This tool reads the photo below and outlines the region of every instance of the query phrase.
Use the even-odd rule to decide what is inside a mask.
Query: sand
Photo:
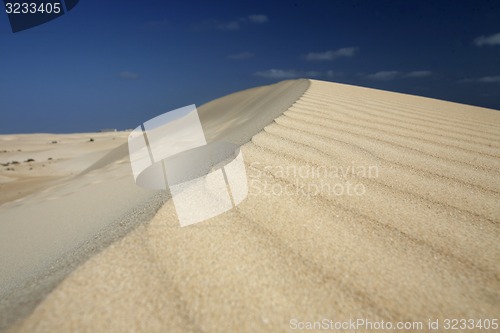
[[[0,171],[0,267],[0,331],[29,314],[40,301],[77,266],[130,231],[140,223],[149,221],[169,197],[168,193],[142,189],[135,185],[128,155],[127,138],[130,131],[104,133],[8,135],[0,136],[0,161],[3,167]],[[309,86],[309,80],[282,81],[273,85],[254,88],[232,94],[201,106],[199,112],[208,142],[222,140],[239,144],[247,142],[266,125],[289,108],[304,92]],[[219,112],[220,108],[228,110],[224,115]]]
[[[135,186],[133,179],[129,179],[130,169],[127,157],[126,141],[129,132],[112,132],[108,133],[8,135],[0,136],[0,163],[10,165],[2,166],[0,174],[0,291],[0,329],[31,312],[38,302],[68,274],[81,263],[100,250],[123,236],[140,222],[149,220],[164,201],[163,197]],[[99,161],[102,165],[100,169],[93,172],[86,171]],[[16,160],[20,164],[11,164]]]
[[[500,204],[500,115],[498,111],[420,97],[312,80],[307,90],[281,115],[242,146],[249,185],[249,196],[235,209],[196,225],[180,228],[172,201],[165,197],[156,199],[162,206],[147,223],[138,223],[134,229],[76,268],[46,296],[26,318],[20,318],[8,332],[290,332],[295,321],[307,322],[329,319],[337,321],[364,318],[374,321],[411,321],[427,323],[429,319],[461,318],[492,319],[500,314]],[[85,177],[95,176],[94,181],[110,176],[104,170],[114,166],[98,164]],[[127,187],[120,191],[128,193],[140,190]],[[125,169],[127,162],[123,157],[119,168]],[[56,239],[69,235],[67,230]]]

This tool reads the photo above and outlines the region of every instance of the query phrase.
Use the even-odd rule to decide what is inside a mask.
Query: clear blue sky
[[[95,131],[104,128],[132,129],[144,121],[164,112],[193,103],[198,105],[232,92],[289,78],[306,77],[389,90],[500,109],[500,1],[292,1],[200,1],[126,0],[118,1],[82,0],[73,10],[61,17],[46,24],[18,33],[12,33],[5,12],[0,12],[0,133],[58,132]]]

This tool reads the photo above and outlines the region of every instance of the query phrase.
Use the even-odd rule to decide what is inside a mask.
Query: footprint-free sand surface
[[[88,201],[79,211],[100,221],[131,213],[125,208],[154,200],[154,216],[134,225],[131,231],[74,268],[26,313],[19,316],[7,332],[289,332],[302,325],[325,319],[336,322],[364,319],[374,322],[421,322],[426,332],[429,319],[439,319],[442,326],[446,318],[497,319],[500,312],[500,111],[414,96],[320,81],[310,80],[308,87],[289,86],[295,95],[279,94],[255,108],[256,90],[247,91],[244,99],[231,97],[243,113],[246,105],[267,114],[266,104],[280,100],[271,110],[288,105],[286,111],[276,113],[263,130],[253,133],[242,147],[249,189],[248,197],[234,209],[204,222],[183,228],[179,227],[174,205],[168,198],[134,188],[123,147],[108,151],[106,163],[101,160],[72,182],[86,188],[103,187],[86,194],[108,192],[107,198],[123,191],[109,217],[92,217],[92,212],[105,212]],[[22,201],[4,203],[0,208],[1,224],[10,215],[26,229],[37,223],[37,216],[23,208],[36,209]],[[23,200],[51,206],[50,211],[68,210],[68,203],[85,199],[81,194],[67,194],[62,205],[59,199],[49,200],[50,192],[37,191]],[[58,214],[63,231],[56,237],[71,240],[71,226],[77,218]],[[232,105],[225,96],[211,107],[223,105],[228,111]],[[228,127],[219,127],[214,123],[210,133],[226,133]],[[61,249],[55,248],[39,256],[55,256]],[[202,107],[199,114],[202,121],[206,114]],[[362,326],[357,331],[375,331]],[[19,268],[21,277],[29,272]],[[104,196],[98,199],[110,204]]]

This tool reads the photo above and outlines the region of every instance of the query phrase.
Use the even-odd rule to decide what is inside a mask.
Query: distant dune
[[[86,142],[91,135],[77,134],[59,138],[62,145],[47,143],[57,136],[0,136],[0,161],[34,159],[31,171],[24,161],[21,170],[5,170],[10,164],[0,170],[0,282],[0,324],[10,332],[290,332],[293,324],[329,319],[343,322],[355,317],[388,322],[424,322],[424,332],[429,319],[463,318],[494,319],[500,312],[500,111],[402,94],[314,80],[298,80],[252,89],[221,98],[198,108],[209,141],[225,139],[242,145],[249,187],[248,197],[234,209],[202,223],[183,228],[179,227],[174,206],[167,194],[139,189],[133,182],[125,144],[126,132],[96,134],[94,142]],[[38,163],[52,157],[44,168]],[[48,167],[52,172],[36,171]]]

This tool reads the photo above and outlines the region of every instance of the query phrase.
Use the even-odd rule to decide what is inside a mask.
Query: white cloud
[[[327,72],[326,70],[325,76],[330,78],[336,76],[336,73],[332,70],[328,70]]]
[[[269,21],[269,17],[265,15],[259,14],[254,14],[228,21],[223,21],[215,19],[209,19],[202,22],[194,27],[197,30],[204,30],[208,29],[223,30],[232,31],[239,30],[242,26],[250,24],[261,24],[265,23]]]
[[[366,75],[365,78],[373,80],[391,80],[396,78],[400,76],[400,72],[398,71],[380,71],[373,74]]]
[[[474,42],[476,46],[480,47],[484,45],[492,45],[490,46],[496,45],[500,45],[500,33],[499,33],[488,36],[482,36],[475,38]]]
[[[306,71],[302,70],[286,69],[268,69],[270,70],[259,71],[253,74],[256,76],[262,77],[270,79],[285,79],[304,78],[327,77],[331,77],[334,75],[333,71],[328,71],[324,72],[311,70]]]
[[[384,81],[394,80],[400,78],[423,78],[431,76],[435,74],[431,71],[427,70],[414,71],[408,72],[403,72],[392,70],[394,71],[380,71],[372,74],[364,75],[365,80],[366,79]]]
[[[123,71],[119,73],[118,72],[118,76],[123,79],[127,79],[131,80],[139,78],[139,75],[136,73],[128,71]]]
[[[252,58],[255,56],[253,53],[245,51],[245,52],[238,53],[236,54],[232,54],[227,56],[228,59],[239,60],[247,59]]]
[[[268,22],[269,20],[268,16],[260,14],[258,15],[250,15],[248,16],[248,20],[253,23],[260,24]]]
[[[419,71],[413,71],[406,74],[405,73],[405,77],[413,78],[417,78],[428,77],[433,75],[433,72],[431,71],[426,70],[423,70]]]
[[[218,23],[217,25],[217,29],[226,30],[236,30],[240,29],[240,23],[237,21],[229,21],[231,22]]]
[[[261,71],[256,72],[254,75],[266,78],[273,79],[286,79],[297,78],[302,76],[301,72],[294,70],[271,69],[270,69],[269,70]]]
[[[331,50],[323,52],[314,53],[314,52],[309,53],[305,56],[306,60],[311,61],[331,61],[341,57],[350,57],[354,55],[359,49],[360,48],[354,47],[346,47],[348,48],[343,48],[336,50]]]
[[[306,71],[305,73],[305,77],[317,77],[325,75],[321,72],[317,71]]]
[[[459,82],[468,83],[472,82],[487,83],[496,83],[500,82],[500,75],[496,76],[488,76],[477,78],[464,79],[459,81]]]
[[[487,76],[478,79],[478,82],[489,83],[493,83],[500,82],[500,76]]]

